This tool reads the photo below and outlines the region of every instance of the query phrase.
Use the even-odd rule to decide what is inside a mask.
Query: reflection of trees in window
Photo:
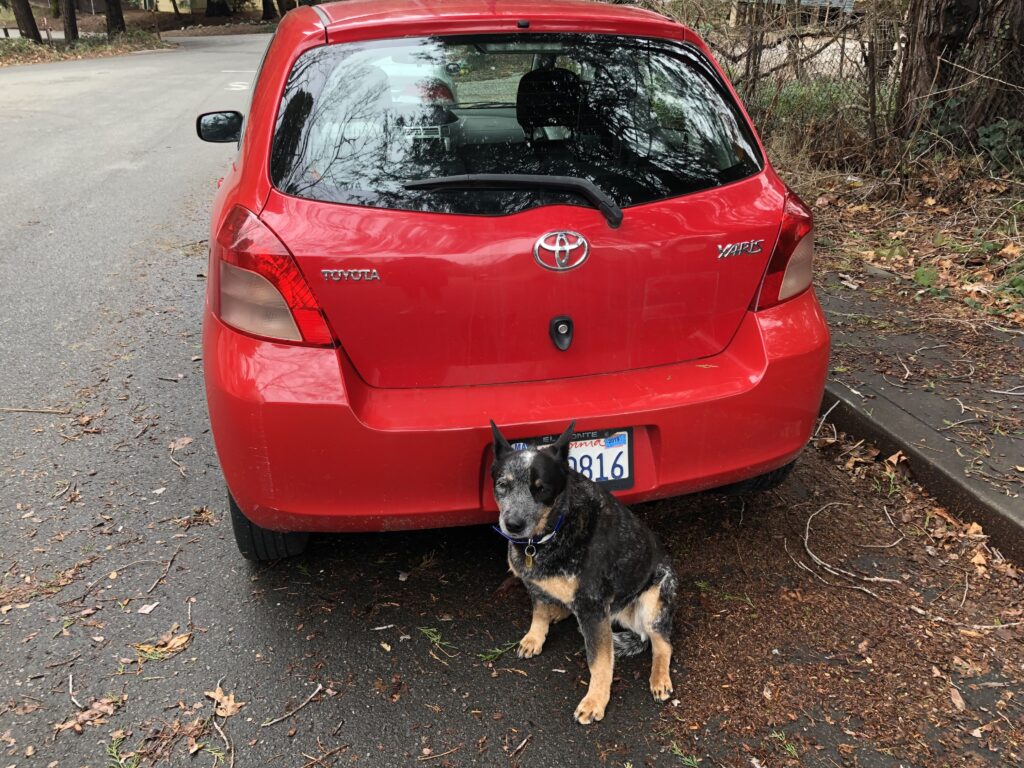
[[[320,200],[409,209],[478,213],[504,213],[553,202],[576,202],[574,197],[542,190],[413,192],[404,189],[407,180],[464,173],[524,173],[577,176],[595,182],[625,206],[692,192],[746,176],[759,170],[758,152],[712,69],[695,52],[665,43],[596,35],[559,35],[559,56],[509,52],[506,38],[501,52],[485,53],[482,46],[434,38],[327,46],[308,52],[299,59],[284,91],[271,159],[273,184],[287,193]],[[527,144],[515,103],[516,84],[532,63],[570,70],[580,85],[555,95],[558,114],[574,115],[563,136],[556,132]],[[464,88],[472,103],[456,103],[430,95],[437,83]],[[444,66],[459,60],[466,70],[452,78]],[[493,133],[487,121],[506,121]]]

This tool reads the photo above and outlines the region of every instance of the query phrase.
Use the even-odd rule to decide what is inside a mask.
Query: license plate
[[[575,432],[570,442],[569,461],[570,467],[589,479],[599,483],[611,491],[633,488],[633,456],[632,427],[619,429]],[[518,450],[533,446],[542,446],[555,442],[560,435],[549,435],[541,437],[512,442],[512,447]]]

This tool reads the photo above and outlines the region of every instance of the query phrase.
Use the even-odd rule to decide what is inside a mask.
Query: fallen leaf
[[[183,436],[171,442],[168,447],[172,453],[183,448],[193,442],[193,437]]]
[[[155,602],[153,603],[144,605],[137,610],[137,614],[148,615],[159,605],[159,602]]]
[[[950,696],[954,705],[957,710],[962,712],[967,708],[960,692],[954,687],[950,687]]]
[[[157,643],[143,643],[134,645],[140,656],[140,660],[164,660],[173,656],[185,649],[188,645],[192,636],[191,632],[175,634],[179,626],[175,623],[170,630],[159,637]]]
[[[205,691],[204,695],[213,700],[216,704],[215,711],[217,715],[224,717],[229,717],[235,715],[244,707],[245,703],[236,701],[233,693],[227,695],[219,685],[215,691]]]

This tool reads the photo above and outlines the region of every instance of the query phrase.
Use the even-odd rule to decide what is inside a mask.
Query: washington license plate
[[[612,430],[583,431],[574,433],[570,442],[569,461],[570,467],[589,479],[599,483],[611,491],[633,488],[633,432],[631,427]],[[548,435],[523,441],[513,441],[512,446],[517,449],[550,444],[556,441],[559,435]]]

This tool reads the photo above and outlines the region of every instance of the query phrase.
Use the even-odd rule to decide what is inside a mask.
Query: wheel
[[[776,488],[786,480],[794,468],[796,459],[784,466],[755,477],[715,489],[711,492],[726,495],[734,495],[763,492]]]
[[[275,560],[300,555],[305,549],[309,540],[309,532],[277,532],[260,527],[247,519],[229,492],[228,499],[235,541],[242,556],[253,561],[262,561]]]

